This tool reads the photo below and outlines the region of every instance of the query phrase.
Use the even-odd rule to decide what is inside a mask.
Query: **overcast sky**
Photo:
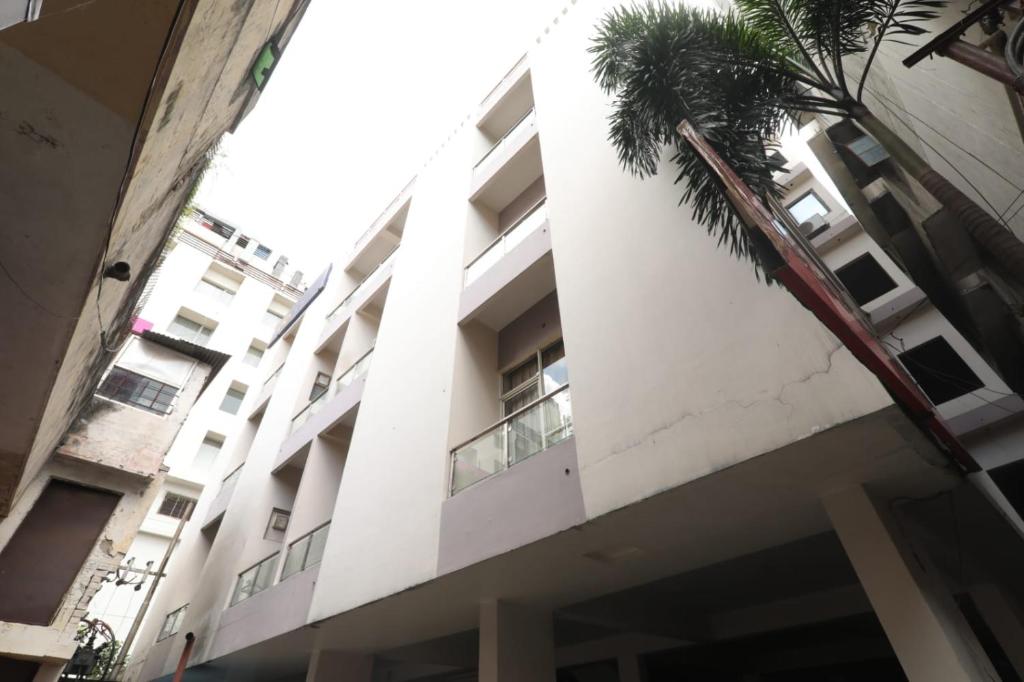
[[[343,255],[333,246],[352,243],[415,173],[448,135],[527,49],[568,0],[399,0],[360,2],[313,0],[256,107],[234,135],[225,137],[220,157],[197,194],[197,204],[286,256],[311,279],[329,262]]]

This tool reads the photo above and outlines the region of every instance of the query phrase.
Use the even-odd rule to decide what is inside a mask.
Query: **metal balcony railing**
[[[502,471],[570,437],[574,433],[569,385],[565,384],[505,417],[494,425],[453,449],[451,455],[450,496],[476,483]]]
[[[331,522],[327,522],[289,545],[282,569],[281,577],[282,581],[295,574],[320,563],[322,559]]]
[[[263,383],[263,387],[266,387],[272,383],[279,375],[283,369],[284,365],[283,362],[279,367],[272,372]]]
[[[511,140],[520,129],[533,122],[535,111],[532,107],[526,114],[508,130],[477,162],[474,166],[474,170],[478,169],[484,162],[498,151],[507,147]]]
[[[241,474],[241,471],[244,465],[244,462],[230,472],[222,481],[221,490],[227,489],[235,485]]]
[[[293,433],[313,416],[318,413],[328,401],[368,371],[373,348],[371,348],[345,371],[331,386],[312,399],[303,409],[292,418],[290,432]]]
[[[547,221],[546,198],[541,200],[536,204],[521,218],[506,230],[465,267],[464,280],[464,286],[468,286],[503,258],[506,254]]]
[[[378,272],[392,261],[400,245],[394,248],[391,252],[360,281],[356,286],[326,317],[329,322],[347,313],[351,303],[355,300],[357,294],[363,289],[365,284]]]

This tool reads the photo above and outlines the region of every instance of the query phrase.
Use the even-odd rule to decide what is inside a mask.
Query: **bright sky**
[[[234,135],[225,137],[219,160],[207,175],[197,197],[197,204],[288,257],[310,280],[361,234],[444,140],[529,47],[569,0],[399,0],[360,2],[313,0],[258,104]]]

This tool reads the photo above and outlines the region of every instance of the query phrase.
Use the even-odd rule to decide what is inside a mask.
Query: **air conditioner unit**
[[[825,231],[830,225],[821,214],[813,216],[799,225],[799,229],[801,233],[805,238],[810,239]]]

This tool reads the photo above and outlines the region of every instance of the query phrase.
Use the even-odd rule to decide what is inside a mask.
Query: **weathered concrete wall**
[[[61,457],[86,461],[145,477],[155,477],[164,457],[189,413],[189,409],[196,401],[211,370],[207,365],[194,363],[185,386],[181,387],[172,412],[167,415],[161,415],[95,395],[81,413],[56,452]],[[145,339],[135,338],[130,342],[142,344],[178,357],[182,356]]]

